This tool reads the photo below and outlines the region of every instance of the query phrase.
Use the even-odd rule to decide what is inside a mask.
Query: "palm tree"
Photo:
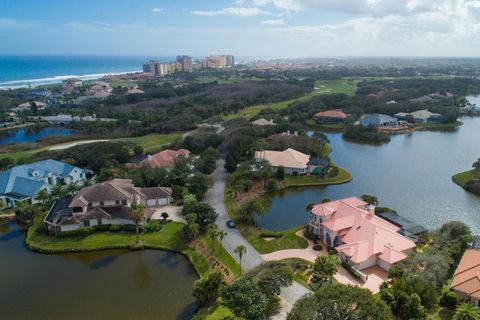
[[[221,250],[223,246],[222,243],[222,242],[224,238],[227,234],[227,232],[223,230],[219,230],[221,231],[218,231],[218,236],[220,240],[220,246],[221,244],[220,250]]]
[[[48,191],[45,189],[41,189],[37,194],[35,198],[43,204],[44,204],[50,199],[50,195]]]
[[[89,179],[86,179],[83,183],[83,187],[87,187],[92,185],[92,180],[88,178]]]
[[[307,205],[305,209],[307,212],[310,212],[313,208],[315,205],[315,203],[311,203],[307,204]]]
[[[76,182],[72,182],[66,186],[66,192],[70,195],[72,196],[80,189],[77,183]]]
[[[64,190],[62,185],[58,183],[52,188],[51,192],[52,196],[56,199],[59,199],[65,196],[65,190]]]
[[[463,303],[457,307],[456,312],[453,318],[453,320],[480,320],[480,311],[470,303]]]
[[[143,220],[145,215],[144,216],[145,207],[141,204],[134,200],[131,205],[129,209],[129,214],[131,218],[135,223],[136,227],[136,240],[138,243],[139,239],[139,223]]]
[[[247,253],[246,252],[246,247],[244,245],[240,245],[235,248],[234,252],[238,254],[239,256],[240,271],[240,275],[241,275],[242,269],[242,260],[243,254]]]
[[[212,243],[212,251],[215,256],[215,240],[218,234],[218,227],[217,225],[213,223],[208,228],[208,235],[210,236]]]
[[[194,241],[194,247],[196,250],[197,246],[197,238],[200,231],[200,225],[196,223],[193,223],[189,225],[190,231],[193,237]]]

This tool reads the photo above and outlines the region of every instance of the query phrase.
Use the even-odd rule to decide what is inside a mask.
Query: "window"
[[[100,204],[98,205],[103,206],[104,205],[104,201],[100,201]]]
[[[121,201],[122,205],[127,205],[127,200],[123,200]]]
[[[84,222],[84,226],[86,227],[90,226],[90,221],[89,220],[85,220]]]
[[[97,223],[98,225],[102,225],[102,219],[97,219]]]
[[[120,205],[121,203],[121,201],[119,200],[115,200],[115,204],[117,205]]]

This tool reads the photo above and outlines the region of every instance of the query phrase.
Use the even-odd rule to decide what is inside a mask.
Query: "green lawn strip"
[[[207,320],[222,320],[227,319],[236,320],[240,320],[241,318],[236,317],[230,310],[230,309],[219,302],[218,302],[214,304],[214,305],[200,309],[196,314],[196,316],[202,319]]]
[[[234,258],[230,255],[226,249],[221,246],[219,241],[217,238],[214,242],[215,248],[215,254],[214,256],[221,262],[236,276],[240,276],[240,267],[239,265]],[[210,237],[206,236],[205,235],[203,239],[208,248],[212,253],[212,241]]]
[[[295,272],[295,268],[295,266],[299,263],[305,263],[309,265],[313,265],[313,263],[309,261],[299,258],[286,258],[288,259],[283,259],[280,261],[284,262],[291,267],[293,272],[294,272],[294,280],[301,284],[302,285],[306,288],[312,291],[312,287],[308,284],[309,279],[308,276],[302,273]]]
[[[37,233],[37,230],[42,227],[43,221],[43,216],[39,216],[35,218],[34,224],[28,231],[26,241],[28,247],[33,250],[44,253],[59,253],[74,252],[91,251],[113,249],[127,249],[133,244],[136,239],[135,233],[123,232],[114,233],[110,232],[97,232],[86,237],[68,238],[58,238]],[[205,276],[210,270],[209,264],[206,258],[200,253],[188,247],[183,238],[183,228],[184,224],[177,222],[170,222],[164,226],[161,231],[141,234],[140,238],[144,243],[146,249],[165,250],[179,252],[185,255],[194,266],[198,273],[201,277]]]
[[[320,80],[316,81],[315,86],[318,90],[318,94],[336,94],[341,93],[353,96],[356,92],[358,85],[360,81],[359,79],[339,79],[337,80]]]
[[[333,165],[339,169],[339,174],[334,177],[327,177],[319,179],[316,176],[312,175],[299,176],[287,175],[285,177],[285,181],[288,187],[316,186],[325,185],[341,184],[346,183],[352,180],[352,176],[350,172],[336,165]]]
[[[295,234],[299,230],[303,228],[301,227],[291,229],[284,231],[274,233],[282,236],[280,237],[266,240],[260,236],[261,231],[254,227],[250,226],[237,222],[237,226],[239,230],[249,243],[261,254],[266,254],[280,250],[291,249],[303,249],[308,247],[308,242],[304,239]]]
[[[160,147],[170,143],[181,137],[182,133],[172,133],[163,135],[159,134],[153,134],[144,136],[112,139],[108,141],[115,142],[130,142],[134,143],[143,147],[145,151],[156,151],[160,149]],[[33,155],[42,151],[45,151],[53,147],[69,144],[75,143],[76,141],[70,141],[60,144],[47,146],[36,149],[16,152],[8,153],[4,153],[0,154],[0,159],[6,158],[10,158],[16,161],[20,159],[26,159],[32,157]],[[86,141],[84,139],[78,141]]]
[[[462,187],[469,181],[472,180],[476,179],[475,170],[472,169],[472,170],[467,171],[456,174],[452,176],[452,180],[458,185]]]
[[[463,122],[456,120],[458,121],[456,121],[452,123],[417,123],[416,125],[419,127],[427,129],[452,129],[463,125]]]

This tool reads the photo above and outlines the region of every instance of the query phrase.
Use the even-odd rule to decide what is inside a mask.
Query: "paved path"
[[[66,149],[79,145],[88,144],[92,143],[110,141],[107,139],[98,139],[94,140],[90,140],[76,141],[75,142],[58,145],[51,147],[48,149],[49,151],[58,150],[62,150]]]
[[[238,256],[234,251],[238,245],[244,245],[247,250],[242,259],[242,268],[249,269],[256,267],[265,261],[263,257],[253,248],[237,229],[229,229],[226,225],[226,221],[231,219],[226,209],[224,201],[225,179],[224,160],[222,159],[217,162],[217,168],[213,174],[214,183],[214,187],[209,190],[207,194],[206,201],[215,209],[218,214],[216,223],[220,229],[228,233],[222,242],[227,251],[238,261]],[[281,309],[274,319],[285,319],[287,313],[295,302],[310,291],[295,281],[291,286],[283,289],[280,296],[284,300],[281,305]]]

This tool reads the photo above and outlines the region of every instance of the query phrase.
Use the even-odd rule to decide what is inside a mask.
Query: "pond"
[[[350,196],[359,196],[363,194],[372,194],[378,196],[381,206],[388,207],[397,210],[399,214],[430,229],[452,220],[460,220],[469,225],[475,233],[480,233],[480,197],[466,192],[451,181],[451,176],[456,173],[470,169],[474,161],[480,157],[480,118],[462,118],[464,125],[452,131],[419,131],[404,135],[393,136],[391,142],[381,145],[358,144],[344,140],[341,133],[326,133],[333,148],[331,156],[334,162],[350,171],[353,175],[353,181],[343,185],[284,190],[269,197],[272,206],[262,219],[262,227],[272,230],[278,231],[304,225],[308,222],[308,215],[305,208],[308,203],[318,203],[325,198],[337,199]]]
[[[0,224],[0,296],[2,307],[0,313],[0,319],[43,319],[47,320],[64,319],[190,319],[196,310],[197,306],[191,294],[193,284],[198,277],[193,267],[183,255],[171,252],[150,250],[140,251],[111,250],[85,253],[78,253],[55,255],[48,255],[31,252],[25,246],[25,234],[15,223]]]
[[[23,128],[21,129],[12,130],[4,131],[0,131],[0,145],[3,145],[11,143],[15,143],[34,142],[42,138],[49,136],[57,135],[68,136],[73,135],[77,133],[75,130],[62,128]]]

